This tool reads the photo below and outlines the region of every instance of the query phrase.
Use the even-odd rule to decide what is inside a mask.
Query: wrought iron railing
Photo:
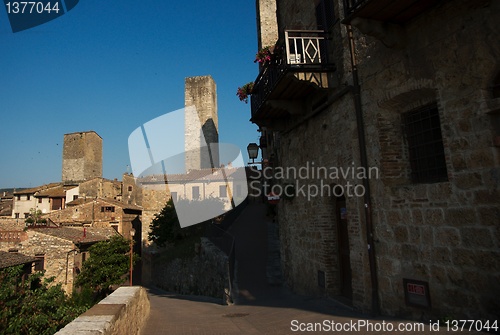
[[[327,40],[327,33],[323,31],[311,30],[286,30],[284,36],[284,40],[278,41],[273,51],[271,59],[263,65],[259,74],[255,81],[251,97],[252,118],[273,90],[286,72],[323,72],[327,69],[331,69],[333,64],[329,63],[328,59]]]

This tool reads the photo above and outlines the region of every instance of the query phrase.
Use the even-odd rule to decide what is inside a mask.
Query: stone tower
[[[95,131],[88,131],[86,132],[79,132],[67,134],[64,135],[63,157],[62,178],[63,183],[68,184],[84,181],[97,177],[102,177],[102,139]]]
[[[276,0],[256,0],[257,20],[257,26],[258,48],[259,50],[266,46],[273,46],[278,39],[278,37],[277,8]]]
[[[200,76],[196,77],[189,77],[185,79],[185,163],[186,172],[199,169],[207,169],[215,167],[219,167],[219,157],[217,148],[218,140],[218,122],[217,107],[216,84],[211,76]]]

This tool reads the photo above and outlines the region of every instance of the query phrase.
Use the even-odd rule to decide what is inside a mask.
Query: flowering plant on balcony
[[[272,51],[270,46],[266,46],[257,52],[254,62],[255,63],[257,62],[263,64],[263,66],[266,62],[270,62],[271,60]]]
[[[252,93],[253,88],[254,86],[254,82],[250,82],[240,87],[238,87],[237,94],[235,94],[239,97],[240,101],[245,101],[243,102],[248,103],[248,98]]]

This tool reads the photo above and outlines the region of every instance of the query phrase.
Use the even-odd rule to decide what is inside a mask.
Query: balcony
[[[344,0],[344,10],[345,18],[343,21],[344,24],[350,24],[353,19],[358,18],[368,19],[399,24],[402,24],[415,17],[434,5],[441,0]]]
[[[290,114],[300,113],[302,102],[307,98],[321,90],[326,90],[328,86],[327,72],[331,72],[335,70],[334,64],[328,61],[328,42],[326,33],[321,31],[286,30],[284,36],[284,41],[279,41],[276,46],[271,60],[264,65],[255,81],[251,97],[251,121],[260,125],[269,125],[268,120],[287,118]]]

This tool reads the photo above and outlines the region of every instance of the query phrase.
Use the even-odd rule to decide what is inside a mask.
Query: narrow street
[[[375,319],[355,312],[332,300],[294,295],[283,287],[268,285],[266,277],[267,253],[267,228],[266,205],[250,203],[230,229],[236,240],[237,276],[239,295],[234,305],[224,306],[218,300],[211,298],[175,295],[153,288],[149,289],[151,308],[150,317],[142,331],[141,335],[178,334],[279,334],[335,332],[333,327],[342,325],[346,330],[336,333],[381,334],[446,334],[446,328],[439,331],[414,331],[383,331],[383,329],[398,329],[398,321],[390,321],[381,317]],[[414,322],[400,321],[407,329],[418,327]],[[317,328],[313,332],[312,328],[319,323],[323,325],[322,329]],[[358,326],[368,324],[366,329]]]

